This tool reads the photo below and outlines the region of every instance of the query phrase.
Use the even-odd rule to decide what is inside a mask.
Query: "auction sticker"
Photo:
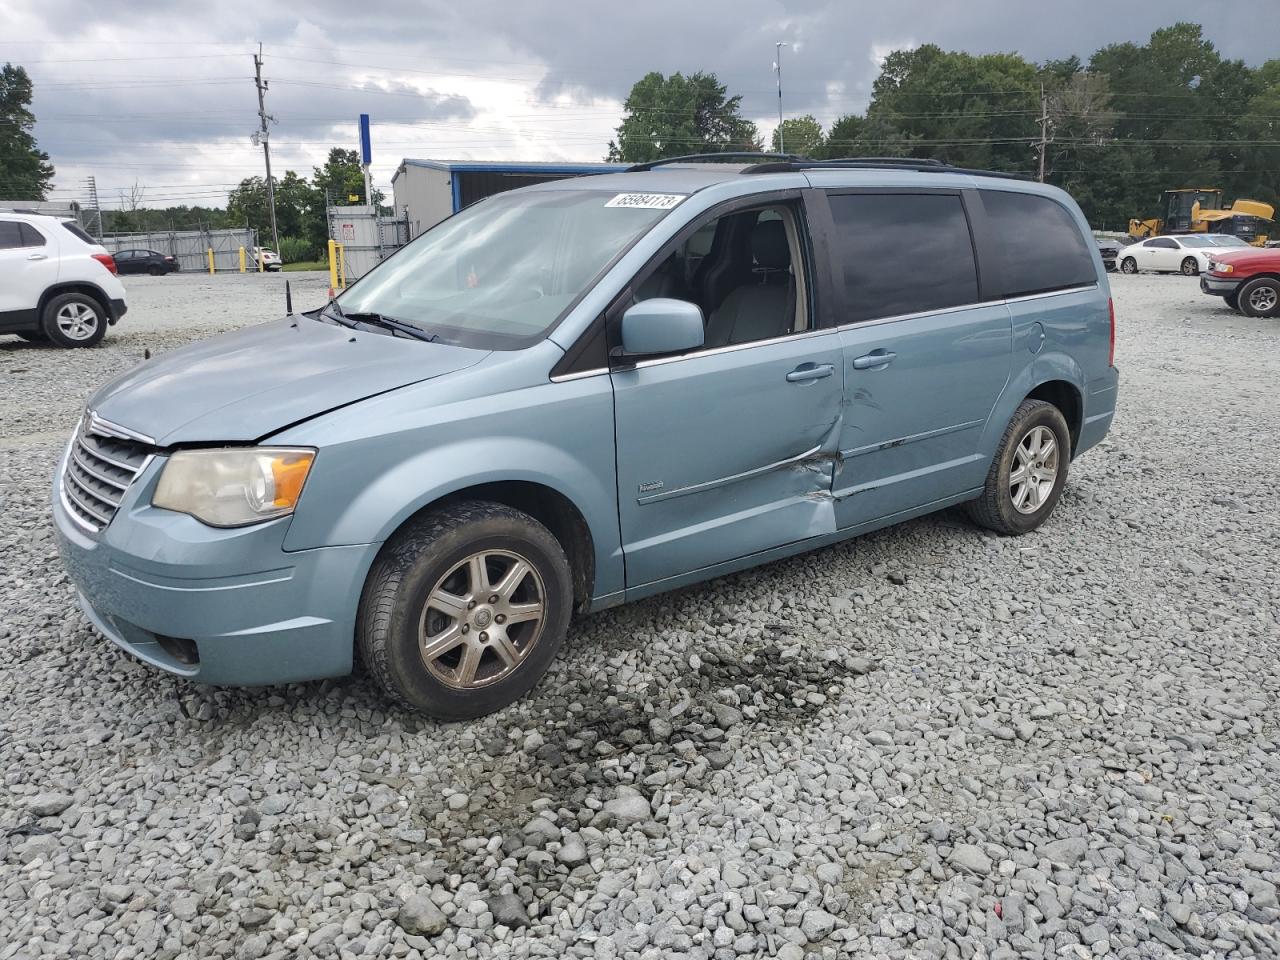
[[[672,209],[688,196],[681,194],[639,193],[622,193],[615,196],[604,205],[608,207],[623,207],[649,209]]]

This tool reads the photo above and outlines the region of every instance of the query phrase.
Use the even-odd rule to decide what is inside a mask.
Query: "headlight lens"
[[[314,449],[268,447],[264,448],[233,448],[178,451],[166,463],[152,500],[152,506],[189,514],[211,526],[232,527],[255,523],[289,514],[294,510],[315,456]]]

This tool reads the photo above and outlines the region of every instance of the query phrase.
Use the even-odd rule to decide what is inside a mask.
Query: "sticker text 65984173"
[[[624,193],[616,195],[605,204],[606,207],[624,207],[648,209],[670,209],[679,204],[687,196],[681,194],[638,193]]]

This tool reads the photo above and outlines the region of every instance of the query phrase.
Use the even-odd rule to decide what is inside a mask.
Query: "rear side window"
[[[0,221],[0,249],[8,249],[43,246],[46,242],[43,236],[35,229],[20,221]]]
[[[834,244],[839,267],[844,274],[848,310],[842,322],[854,322],[956,307],[978,301],[977,269],[967,220],[960,197],[953,194],[836,194],[829,197],[835,228]]]
[[[62,221],[62,226],[71,234],[87,244],[95,245],[99,242],[81,228],[78,224],[70,221]]]
[[[1000,274],[1005,278],[1004,296],[1020,296],[1095,283],[1097,278],[1091,253],[1075,221],[1065,208],[1050,198],[1022,193],[982,190],[981,194],[1001,260]]]

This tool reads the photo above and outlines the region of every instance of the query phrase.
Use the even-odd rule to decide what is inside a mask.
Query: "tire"
[[[1021,535],[1035,530],[1049,517],[1059,499],[1066,480],[1070,458],[1070,434],[1065,420],[1058,408],[1047,402],[1029,399],[1022,402],[1010,420],[989,470],[982,496],[966,505],[970,516],[978,524],[1005,535]],[[1031,462],[1048,464],[1050,459],[1042,450],[1035,452],[1048,434],[1052,436],[1052,478],[1046,491],[1043,466],[1040,471],[1041,481],[1029,487],[1027,481],[1018,485],[1023,498],[1021,507],[1015,500],[1012,479],[1013,472],[1030,453]]]
[[[1133,257],[1127,257],[1122,260],[1120,265],[1123,273],[1128,274],[1134,274],[1138,273],[1138,269],[1136,261]]]
[[[1226,295],[1224,298],[1225,303],[1233,310],[1240,312],[1239,291],[1238,290]]]
[[[37,330],[19,331],[17,335],[24,340],[31,343],[48,343],[48,337],[41,331]]]
[[[361,660],[386,693],[396,701],[442,720],[472,719],[500,709],[525,695],[547,671],[567,632],[572,608],[572,571],[560,543],[542,524],[518,510],[489,501],[465,501],[425,514],[402,529],[384,546],[366,581],[357,618],[357,645]],[[503,580],[511,577],[518,559],[529,567],[495,604],[488,600],[504,591]],[[476,591],[476,556],[483,557],[484,590]],[[437,656],[429,659],[420,646],[430,640],[436,643]],[[521,622],[505,621],[506,614],[526,616]],[[540,601],[540,619],[531,615]]]
[[[53,297],[45,307],[42,319],[42,332],[54,344],[63,347],[91,347],[101,341],[108,325],[105,311],[101,304],[90,296],[72,292]]]
[[[151,266],[149,270],[150,275],[156,277],[164,275],[166,271],[164,267],[156,266]]]
[[[1185,276],[1196,276],[1200,273],[1197,261],[1194,257],[1185,257],[1180,266],[1180,272]]]
[[[1280,316],[1280,280],[1270,277],[1258,277],[1243,284],[1238,291],[1239,310],[1247,317],[1272,318]]]

